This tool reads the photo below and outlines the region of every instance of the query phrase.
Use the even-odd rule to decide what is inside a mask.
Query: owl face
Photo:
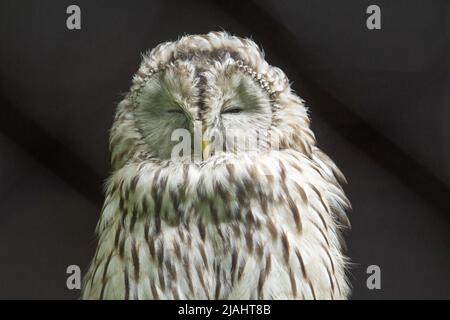
[[[156,157],[162,160],[175,159],[193,160],[198,159],[205,161],[212,157],[232,153],[256,151],[272,125],[272,108],[269,94],[249,75],[241,71],[237,62],[226,53],[222,58],[213,58],[206,56],[198,56],[185,60],[174,61],[150,77],[137,95],[135,112],[136,124],[148,149]]]
[[[129,161],[147,159],[154,161],[186,160],[195,162],[220,161],[240,153],[265,154],[272,151],[290,149],[309,155],[315,139],[310,127],[306,108],[300,98],[291,91],[288,79],[282,70],[267,63],[263,53],[253,41],[232,36],[223,32],[212,32],[205,35],[185,36],[176,41],[160,44],[145,55],[128,94],[119,104],[110,137],[111,161],[114,170],[122,167]]]

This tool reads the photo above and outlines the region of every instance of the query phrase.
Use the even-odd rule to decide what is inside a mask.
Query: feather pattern
[[[105,201],[96,231],[99,237],[97,250],[85,277],[82,298],[87,299],[346,299],[351,291],[346,276],[347,259],[343,253],[341,230],[351,227],[345,211],[351,207],[341,186],[346,179],[329,157],[318,148],[303,101],[291,91],[287,78],[281,70],[268,64],[259,48],[251,41],[216,32],[205,35],[184,37],[175,42],[164,43],[145,55],[128,96],[119,104],[110,139],[113,172],[106,185]],[[187,117],[175,125],[189,125],[199,120],[206,128],[234,126],[217,118],[227,101],[238,101],[253,108],[247,113],[255,127],[266,127],[279,146],[263,152],[254,151],[221,153],[201,162],[173,161],[160,151],[166,147],[155,130],[160,105],[177,105]],[[172,119],[159,130],[160,134],[178,120]],[[246,119],[239,118],[236,128],[244,126]],[[255,104],[260,108],[253,112]]]

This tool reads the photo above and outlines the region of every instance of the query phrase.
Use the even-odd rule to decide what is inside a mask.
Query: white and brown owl
[[[82,298],[87,299],[345,299],[350,295],[346,275],[347,260],[342,251],[341,229],[350,226],[345,212],[350,205],[341,187],[345,178],[329,157],[318,148],[310,127],[306,108],[302,100],[292,92],[286,75],[279,69],[269,65],[254,42],[221,32],[213,32],[206,35],[185,36],[177,41],[160,44],[144,57],[129,93],[119,105],[110,137],[113,172],[107,183],[106,197],[97,229],[99,239],[96,252],[85,278]],[[195,135],[200,127],[201,138],[192,138],[187,145],[193,152],[174,158],[174,151],[181,141],[173,136],[178,129]],[[244,145],[228,141],[246,137]],[[199,147],[201,157],[194,157]],[[269,143],[262,136],[271,138]]]

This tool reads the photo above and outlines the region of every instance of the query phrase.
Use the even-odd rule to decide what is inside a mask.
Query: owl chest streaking
[[[113,172],[107,184],[105,201],[97,228],[99,240],[97,250],[84,280],[82,298],[87,299],[346,299],[350,293],[345,272],[347,260],[342,252],[340,230],[349,226],[345,211],[350,205],[340,185],[346,180],[337,167],[316,145],[303,101],[291,91],[287,77],[281,70],[268,64],[259,49],[252,41],[231,36],[225,33],[210,33],[206,35],[186,36],[177,41],[161,44],[145,56],[129,93],[119,105],[110,138]]]

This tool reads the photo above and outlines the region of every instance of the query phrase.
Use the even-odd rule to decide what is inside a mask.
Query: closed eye
[[[171,109],[167,110],[167,113],[171,113],[182,114],[184,113],[182,109],[178,108],[176,109]]]
[[[228,108],[222,111],[222,114],[235,114],[239,113],[243,111],[243,109],[239,107],[230,107],[232,108]]]

